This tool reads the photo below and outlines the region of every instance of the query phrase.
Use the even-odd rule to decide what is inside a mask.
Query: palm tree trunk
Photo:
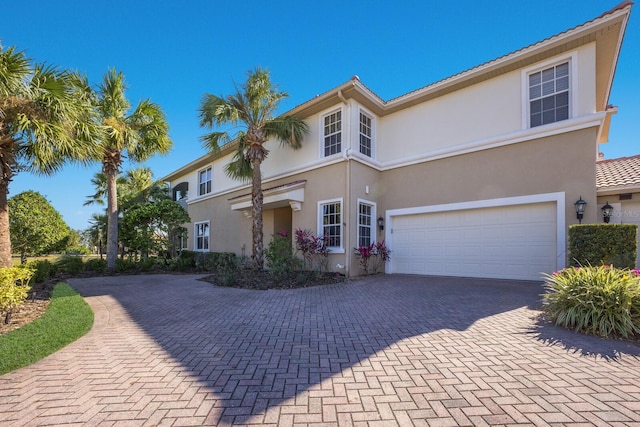
[[[106,168],[105,172],[107,180],[107,246],[106,250],[107,260],[107,272],[114,272],[116,268],[116,264],[118,253],[118,216],[117,193],[116,181],[117,177],[117,171],[112,168]]]
[[[12,267],[12,259],[10,235],[9,218],[8,201],[7,197],[8,193],[8,184],[5,180],[0,180],[0,267]]]
[[[261,178],[261,172],[260,167],[261,163],[259,158],[255,157],[252,160],[253,175],[252,176],[252,216],[253,220],[252,235],[252,255],[254,268],[261,270],[264,268],[263,240],[263,218],[262,214],[263,206],[263,196]]]

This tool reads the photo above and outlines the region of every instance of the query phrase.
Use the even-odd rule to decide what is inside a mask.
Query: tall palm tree
[[[115,271],[118,248],[118,212],[117,189],[116,183],[125,154],[130,161],[137,162],[143,161],[156,154],[167,154],[172,146],[168,132],[169,128],[161,107],[148,99],[142,101],[130,112],[131,105],[125,95],[126,88],[123,74],[111,68],[104,77],[103,82],[99,85],[97,107],[104,135],[101,141],[102,170],[106,177],[107,187],[107,215],[108,219],[107,240],[107,271]]]
[[[96,155],[95,144],[96,130],[91,102],[91,92],[85,77],[42,64],[34,63],[21,52],[12,47],[5,49],[0,44],[0,267],[12,266],[9,227],[9,215],[7,198],[10,183],[16,173],[25,170],[47,175],[57,172],[68,160],[86,162]]]
[[[199,109],[200,125],[207,128],[219,127],[230,125],[241,128],[234,136],[225,131],[213,131],[203,136],[202,140],[206,148],[212,152],[218,151],[220,147],[234,140],[237,141],[237,150],[233,161],[226,168],[226,173],[233,178],[251,178],[252,186],[252,257],[254,268],[260,269],[264,268],[263,243],[263,221],[262,217],[263,203],[261,164],[267,157],[269,153],[265,146],[266,142],[271,139],[279,140],[283,145],[296,149],[300,148],[304,136],[308,131],[308,125],[296,116],[282,116],[274,117],[280,101],[289,96],[271,83],[269,70],[258,68],[247,73],[248,79],[240,88],[236,87],[236,93],[223,97],[205,93]]]

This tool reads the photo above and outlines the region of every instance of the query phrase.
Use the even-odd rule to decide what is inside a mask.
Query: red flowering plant
[[[315,259],[318,266],[318,270],[321,271],[326,270],[328,266],[328,255],[329,251],[328,244],[328,238],[325,236],[316,236],[309,230],[296,229],[294,233],[295,235],[295,239],[296,249],[301,252],[303,258],[305,270],[306,269],[312,270]]]
[[[356,254],[359,258],[359,263],[363,273],[366,275],[370,273],[370,262],[374,261],[372,265],[373,269],[372,273],[376,274],[381,267],[388,261],[390,260],[390,249],[386,246],[384,241],[376,242],[369,245],[362,245],[354,249]]]

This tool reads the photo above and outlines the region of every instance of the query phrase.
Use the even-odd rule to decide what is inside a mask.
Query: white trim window
[[[194,223],[194,234],[195,238],[194,245],[194,251],[208,251],[209,249],[210,226],[209,221]]]
[[[335,252],[337,249],[342,251],[343,233],[342,198],[318,202],[318,235],[327,238],[327,246]]]
[[[528,74],[529,119],[530,128],[569,119],[570,117],[570,61],[560,63]]]
[[[338,110],[323,117],[323,143],[324,155],[325,157],[340,153],[342,149],[341,145],[342,141],[342,112]]]
[[[209,167],[205,169],[198,172],[198,194],[199,196],[211,193],[212,191],[212,169],[213,168]]]
[[[375,203],[359,199],[358,200],[358,233],[357,237],[358,247],[364,246],[368,246],[375,242],[376,207]]]
[[[361,110],[360,109],[359,116],[359,149],[360,153],[364,155],[369,157],[373,157],[373,118]]]

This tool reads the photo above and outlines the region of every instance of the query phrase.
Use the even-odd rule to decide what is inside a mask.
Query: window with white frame
[[[375,204],[370,202],[359,200],[358,203],[358,247],[363,246],[368,246],[375,241]]]
[[[205,222],[195,223],[194,228],[195,244],[194,250],[199,251],[209,251],[209,242],[210,230],[209,221]]]
[[[323,122],[324,153],[324,156],[329,156],[341,152],[342,132],[342,124],[341,111],[337,111],[324,117]]]
[[[569,119],[570,110],[570,64],[568,61],[560,64],[548,67],[528,75],[529,117],[529,123],[530,127],[534,127]]]
[[[210,166],[209,168],[199,171],[198,176],[198,195],[203,195],[211,193],[212,189],[212,169]]]
[[[372,157],[372,118],[368,115],[361,111],[360,110],[359,139],[359,152],[369,157]]]
[[[318,234],[326,238],[328,247],[333,248],[342,248],[342,231],[343,227],[342,214],[342,198],[334,200],[319,202],[319,217]]]

